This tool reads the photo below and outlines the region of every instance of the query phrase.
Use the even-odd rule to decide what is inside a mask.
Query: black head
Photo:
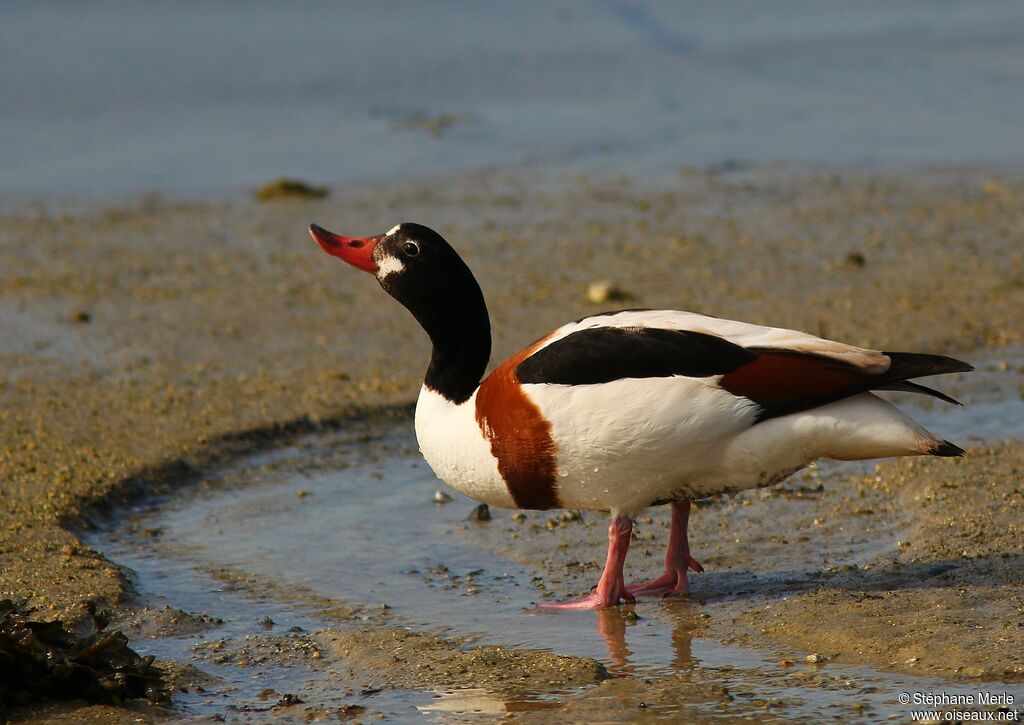
[[[345,237],[334,234],[316,225],[310,225],[310,233],[325,251],[342,259],[358,269],[374,274],[383,288],[412,312],[423,323],[421,317],[453,312],[447,305],[476,298],[482,303],[482,295],[470,270],[448,242],[431,228],[415,223],[401,223],[384,234],[370,237]]]
[[[468,267],[443,237],[432,229],[416,223],[401,223],[382,235],[357,238],[339,236],[312,224],[309,229],[312,236],[325,251],[364,271],[374,274],[383,288],[412,313],[429,335],[434,345],[434,355],[426,382],[431,385],[431,376],[440,373],[436,366],[460,367],[452,358],[472,359],[472,373],[460,371],[461,383],[455,397],[469,396],[480,379],[490,351],[489,319],[481,290]],[[469,378],[474,378],[468,393],[464,392]]]
[[[413,223],[401,223],[380,238],[373,252],[373,259],[378,268],[375,274],[382,287],[417,316],[446,300],[480,293],[479,287],[467,265],[442,236],[428,227]]]

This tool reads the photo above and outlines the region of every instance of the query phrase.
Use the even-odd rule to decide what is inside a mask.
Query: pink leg
[[[632,590],[635,595],[666,596],[676,593],[686,592],[688,588],[687,571],[703,572],[704,570],[700,563],[690,556],[688,541],[688,522],[691,505],[690,501],[673,502],[669,541],[665,558],[665,573],[650,581],[635,585]]]
[[[622,598],[630,602],[635,599],[632,593],[626,589],[623,574],[623,567],[629,547],[633,523],[628,517],[620,516],[613,519],[608,530],[609,544],[605,568],[597,586],[588,597],[581,600],[563,603],[541,603],[539,607],[558,609],[594,609],[617,605]]]

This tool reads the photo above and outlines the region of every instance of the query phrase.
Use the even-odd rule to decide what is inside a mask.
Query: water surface
[[[278,4],[263,0],[243,3],[7,3],[0,29],[0,194],[6,197],[110,198],[154,190],[193,196],[242,189],[286,173],[320,182],[389,181],[477,168],[593,170],[640,175],[674,174],[682,165],[713,165],[738,161],[873,164],[1011,163],[1024,160],[1024,6],[1016,2],[726,2],[566,2],[478,3],[456,0],[434,3],[375,2]]]

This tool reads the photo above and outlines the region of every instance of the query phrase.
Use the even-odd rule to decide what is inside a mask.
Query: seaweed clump
[[[257,199],[263,201],[291,198],[305,198],[314,199],[326,197],[329,193],[329,188],[325,186],[316,186],[297,179],[279,178],[257,188],[254,193]]]
[[[83,634],[66,629],[61,621],[37,621],[30,619],[31,610],[23,610],[10,600],[0,600],[0,713],[7,707],[26,705],[38,701],[80,699],[95,703],[121,704],[127,699],[144,698],[155,704],[168,704],[171,690],[165,685],[164,672],[153,665],[154,656],[143,657],[127,646],[127,639],[120,631],[104,632],[109,620],[91,606]]]

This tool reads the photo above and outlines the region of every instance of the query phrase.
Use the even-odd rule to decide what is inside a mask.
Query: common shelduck
[[[526,347],[483,378],[491,350],[490,321],[481,289],[465,262],[437,232],[416,223],[403,223],[376,237],[341,237],[313,224],[308,230],[325,252],[375,276],[384,290],[407,308],[430,336],[433,350],[416,406],[415,429],[421,453],[440,479],[470,497],[500,507],[543,510],[561,507],[610,512],[608,559],[597,587],[584,600],[548,606],[579,609],[605,607],[643,595],[661,595],[687,591],[687,570],[703,571],[690,552],[687,529],[691,500],[775,484],[819,458],[854,460],[910,455],[963,456],[963,449],[938,438],[871,391],[890,390],[929,394],[951,403],[957,401],[910,379],[973,370],[969,364],[943,356],[864,349],[798,332],[671,310],[627,310],[594,315],[566,324]],[[672,516],[664,573],[654,580],[626,587],[622,573],[635,515],[656,504],[671,504]]]

